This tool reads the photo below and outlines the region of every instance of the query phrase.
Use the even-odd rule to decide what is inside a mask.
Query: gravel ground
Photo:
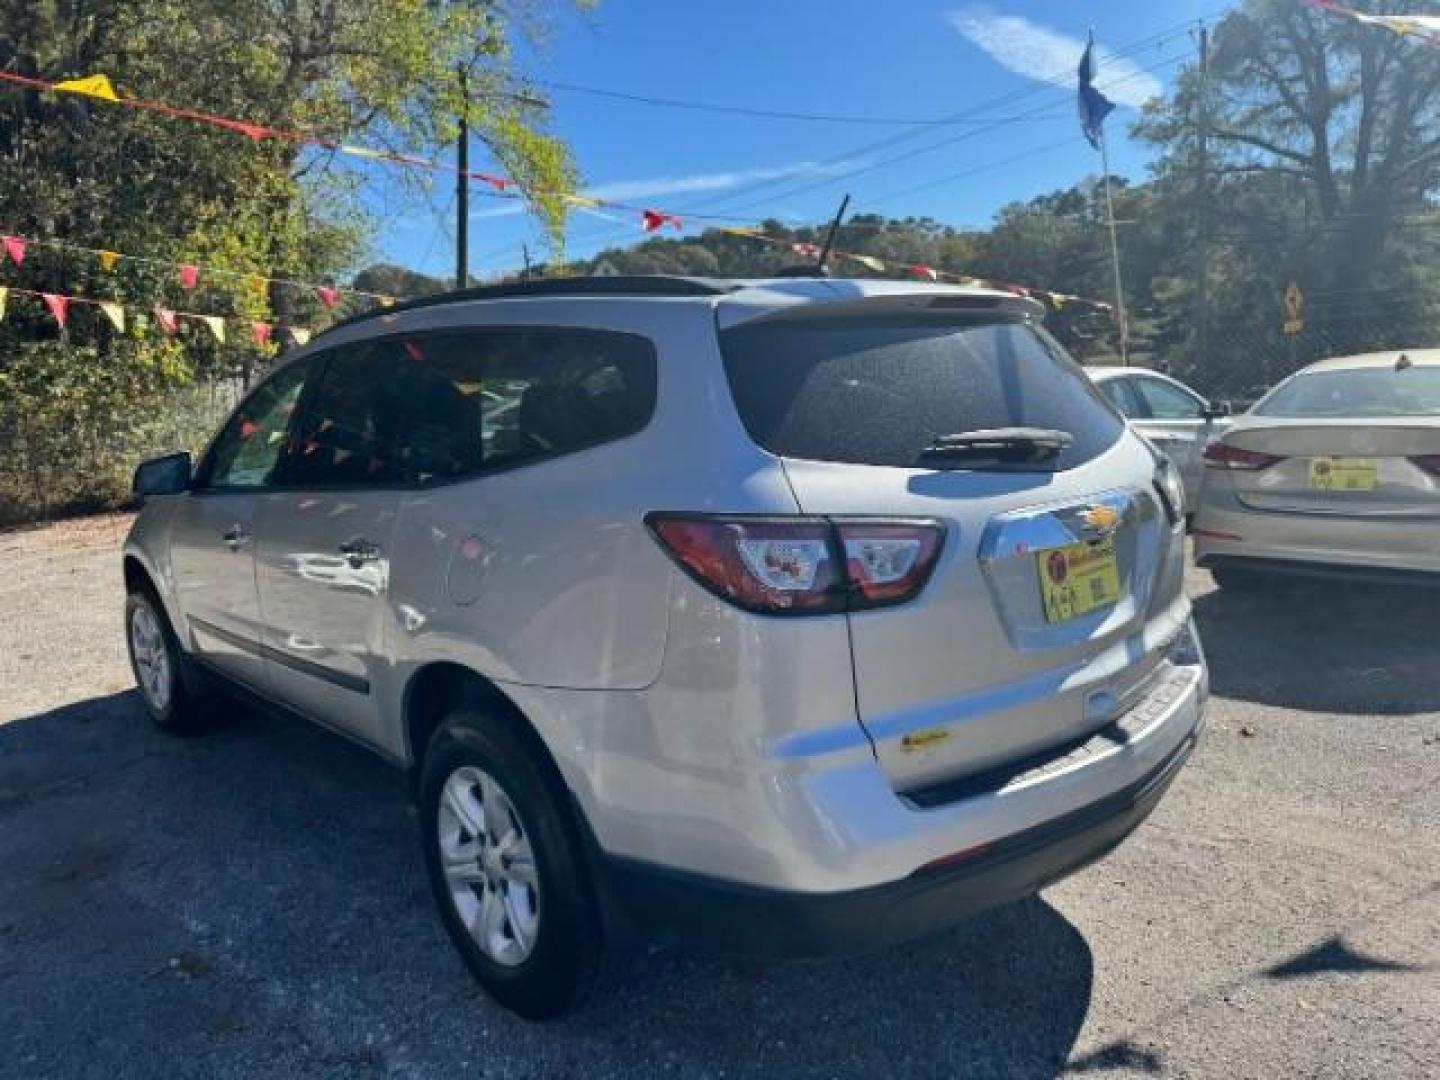
[[[1251,597],[1220,596],[1202,572],[1192,582],[1216,687],[1207,737],[1155,816],[1112,857],[1033,900],[980,918],[942,938],[862,959],[801,964],[740,962],[666,950],[647,956],[582,1015],[554,1026],[531,1027],[490,1006],[473,988],[433,917],[399,776],[358,748],[310,727],[240,712],[210,736],[176,741],[149,731],[129,684],[120,632],[118,549],[122,517],[0,536],[0,1073],[18,1076],[624,1076],[646,1071],[683,1075],[1008,1075],[1440,1077],[1440,595],[1308,588]]]

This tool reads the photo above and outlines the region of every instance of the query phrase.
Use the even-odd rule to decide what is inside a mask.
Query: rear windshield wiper
[[[1045,462],[1053,459],[1073,442],[1073,436],[1068,432],[1052,429],[1025,427],[976,430],[939,436],[921,451],[921,460],[941,458],[956,460],[986,460],[1004,462]]]

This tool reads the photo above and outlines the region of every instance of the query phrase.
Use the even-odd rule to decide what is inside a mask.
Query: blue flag
[[[1082,131],[1093,148],[1099,149],[1104,119],[1116,106],[1094,86],[1093,34],[1088,41],[1078,69],[1078,111]]]

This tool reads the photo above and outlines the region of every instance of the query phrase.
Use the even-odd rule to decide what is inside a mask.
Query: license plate
[[[1378,463],[1372,459],[1339,457],[1313,458],[1310,463],[1308,481],[1310,488],[1327,491],[1370,491],[1376,487],[1378,474]]]
[[[1117,602],[1119,598],[1119,577],[1113,536],[1101,540],[1076,543],[1037,554],[1037,565],[1046,620],[1052,623],[1062,622]]]

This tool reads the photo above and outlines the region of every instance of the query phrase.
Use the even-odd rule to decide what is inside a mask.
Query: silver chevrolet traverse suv
[[[275,367],[239,406],[195,466],[178,454],[142,464],[135,488],[147,501],[124,548],[128,642],[144,706],[166,730],[202,722],[201,696],[223,684],[349,735],[410,772],[439,915],[474,975],[498,1001],[528,1018],[552,1017],[573,1006],[616,941],[694,936],[721,947],[802,955],[861,950],[938,930],[981,908],[1027,895],[1108,852],[1147,816],[1191,750],[1200,729],[1208,678],[1183,588],[1183,485],[1040,326],[1040,305],[1006,293],[915,284],[791,278],[750,281],[615,277],[534,282],[430,297],[342,323]]]

